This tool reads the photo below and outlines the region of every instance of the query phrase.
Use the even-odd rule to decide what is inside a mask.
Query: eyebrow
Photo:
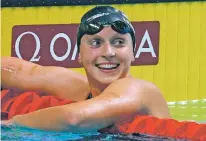
[[[126,35],[124,34],[116,33],[110,38],[113,39],[117,38],[121,38],[125,40],[126,40],[127,37],[123,35]],[[104,40],[104,38],[103,37],[96,34],[91,37],[87,37],[87,40],[90,41],[95,39]]]
[[[126,36],[124,36],[125,34],[116,33],[116,34],[111,37],[114,38],[122,38],[126,39]]]
[[[97,35],[93,35],[92,37],[88,37],[87,40],[91,40],[90,41],[94,39],[99,39],[103,40],[103,38],[101,36]]]
[[[113,40],[117,38],[121,39],[125,41],[127,41],[128,40],[126,36],[122,36],[126,34],[115,33],[117,34],[113,35],[111,39]]]

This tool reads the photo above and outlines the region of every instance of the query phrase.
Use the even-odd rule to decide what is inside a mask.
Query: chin
[[[98,80],[100,84],[109,85],[119,79],[121,78],[117,77],[111,77],[113,78],[110,77],[108,78],[100,78],[96,79]]]
[[[90,71],[86,71],[87,73],[88,78],[89,76],[89,80],[90,80],[94,83],[96,82],[103,85],[109,85],[114,82],[120,79],[125,77],[127,74],[126,72],[128,71],[121,68],[123,67],[119,67],[116,71],[112,72],[103,72],[98,68],[94,67],[93,69],[90,69]]]

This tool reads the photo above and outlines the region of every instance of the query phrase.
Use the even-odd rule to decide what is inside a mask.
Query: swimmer
[[[77,42],[79,54],[78,59],[79,62],[85,70],[86,74],[86,77],[71,71],[71,70],[59,67],[40,66],[17,58],[3,58],[2,69],[2,86],[5,88],[17,88],[27,90],[32,90],[36,91],[40,90],[56,96],[60,96],[66,99],[76,100],[77,102],[60,106],[51,107],[39,110],[29,113],[15,116],[6,123],[46,130],[77,132],[88,132],[97,131],[111,126],[133,115],[149,115],[161,118],[171,118],[166,101],[158,88],[153,84],[149,82],[135,78],[130,75],[130,65],[135,60],[134,56],[135,42],[135,33],[131,24],[122,12],[110,6],[98,6],[88,11],[82,18],[78,29],[77,38]],[[13,63],[15,59],[17,62]]]

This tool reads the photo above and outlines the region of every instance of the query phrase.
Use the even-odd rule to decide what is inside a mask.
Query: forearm
[[[134,100],[135,99],[131,99],[124,97],[120,97],[118,98],[111,96],[112,97],[102,98],[101,95],[90,100],[76,103],[69,105],[68,106],[75,107],[73,112],[73,119],[76,119],[76,128],[79,130],[85,130],[92,129],[95,131],[107,127],[127,118],[129,118],[133,116],[131,115],[137,114],[140,110],[141,112],[141,103]]]
[[[100,109],[99,105],[97,108],[91,106],[95,104],[93,104],[87,107],[85,107],[85,102],[76,102],[78,103],[74,103],[62,106],[57,106],[43,109],[26,114],[13,117],[10,121],[13,125],[37,129],[52,131],[58,131],[75,132],[79,133],[84,132],[89,132],[96,131],[109,125],[108,121],[105,117],[105,119],[100,115],[104,115],[106,114],[101,114],[99,113],[104,111]]]
[[[28,61],[23,60],[18,58],[12,57],[2,57],[2,62],[1,71],[2,79],[1,77],[2,82],[2,86],[5,88],[12,89],[17,89],[26,90],[31,89],[29,90],[34,90],[40,86],[38,82],[36,80],[35,75],[33,78],[31,74],[37,69],[35,68],[40,68],[43,66],[38,65]],[[41,80],[40,80],[38,81],[43,81]]]
[[[82,92],[85,96],[88,94],[89,88],[88,82],[86,77],[81,74],[65,68],[54,66],[42,66],[31,62],[16,58],[12,57],[3,57],[2,60],[1,72],[2,78],[2,84],[3,88],[7,89],[16,89],[26,91],[37,91],[46,93],[51,95],[63,97],[63,98],[75,101],[83,100],[83,98],[78,98],[80,97],[76,94],[82,94]]]
[[[40,110],[30,113],[24,115],[20,115],[16,116],[11,119],[11,123],[15,125],[20,126],[45,130],[64,131],[71,131],[72,129],[72,124],[70,127],[68,124],[67,119],[69,115],[68,114],[64,108],[64,106],[55,106],[57,107],[53,107]]]
[[[113,98],[101,99],[101,100],[97,97],[94,98],[86,101],[78,102],[62,106],[58,106],[39,110],[34,112],[23,115],[15,116],[12,120],[11,118],[11,122],[16,125],[45,130],[63,131],[72,132],[87,132],[98,131],[98,130],[109,126],[120,120],[125,116],[131,115],[133,113],[138,109],[132,107],[134,106],[127,104],[132,104],[132,101],[128,102],[126,98]],[[94,100],[98,100],[97,102],[93,102]]]

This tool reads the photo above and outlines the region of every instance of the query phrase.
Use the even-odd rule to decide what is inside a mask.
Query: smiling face
[[[134,61],[132,39],[129,33],[125,34],[121,34],[115,31],[110,27],[106,27],[98,33],[93,35],[87,35],[85,34],[81,39],[80,51],[78,61],[79,59],[79,63],[84,67],[89,81],[97,82],[101,84],[108,85],[116,80],[117,80],[121,78],[127,77],[129,73],[131,62]]]

